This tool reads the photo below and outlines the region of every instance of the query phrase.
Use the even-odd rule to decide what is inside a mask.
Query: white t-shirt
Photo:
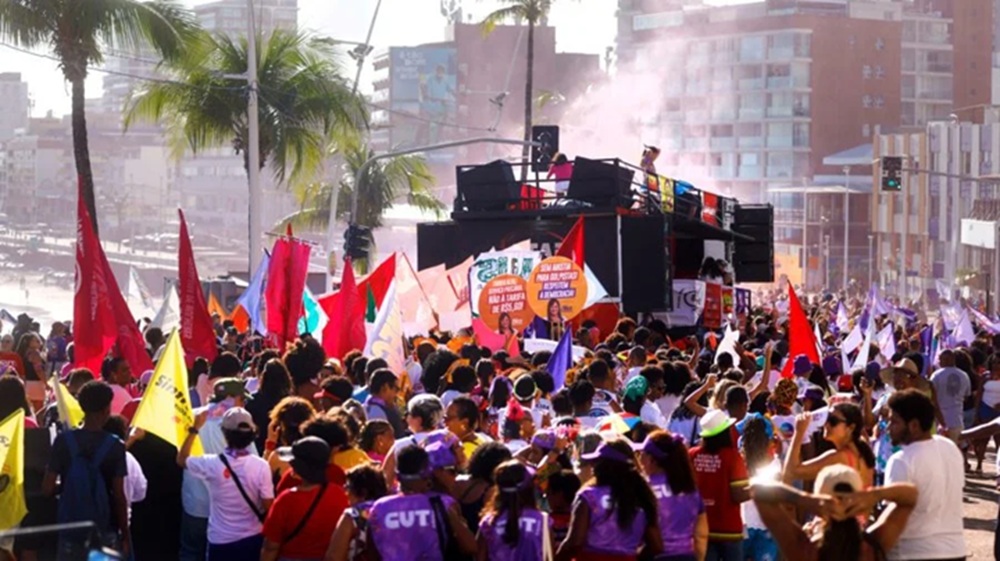
[[[130,452],[126,451],[126,458],[127,474],[124,480],[124,491],[128,509],[129,519],[131,519],[132,504],[144,500],[147,492],[147,480],[142,469],[140,464]]]
[[[640,410],[640,418],[642,422],[650,423],[661,429],[666,428],[667,424],[666,418],[662,414],[658,407],[649,401],[645,401]]]
[[[982,403],[992,408],[1000,403],[1000,380],[988,380],[983,385],[983,390]]]
[[[682,396],[680,395],[665,394],[664,396],[655,401],[656,405],[665,419],[669,420],[674,412],[682,402]]]
[[[741,511],[745,529],[751,529],[766,530],[767,528],[760,516],[759,512],[753,500],[749,500],[740,504]],[[754,477],[770,481],[776,481],[781,471],[782,466],[779,458],[773,458],[771,462],[766,466],[758,470]]]
[[[454,389],[450,389],[443,392],[440,397],[442,404],[445,409],[449,406],[454,399],[465,394]]]
[[[187,471],[196,478],[205,481],[209,490],[210,500],[210,509],[207,534],[208,542],[212,544],[226,544],[260,534],[262,530],[262,525],[245,500],[218,455],[199,456],[187,459]],[[274,498],[274,489],[268,462],[257,456],[246,455],[236,458],[230,456],[226,458],[242,485],[249,498],[260,508],[263,501]]]
[[[885,481],[886,485],[903,482],[914,483],[919,493],[916,505],[895,547],[886,553],[889,560],[911,560],[964,558],[967,554],[963,533],[963,493],[965,464],[960,449],[950,440],[936,435],[928,439],[906,445],[890,457],[886,468]]]

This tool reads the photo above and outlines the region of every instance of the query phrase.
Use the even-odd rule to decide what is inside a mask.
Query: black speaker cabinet
[[[623,165],[589,159],[577,156],[574,161],[573,171],[567,195],[571,199],[588,203],[596,207],[606,207],[613,208],[620,205],[629,206],[632,200],[631,184],[635,171]]]
[[[733,266],[737,282],[774,282],[774,265],[773,206],[769,205],[740,205],[736,207],[732,228],[734,232],[753,238],[753,241],[738,240],[734,242],[733,257]]]
[[[463,207],[469,211],[480,211],[505,210],[510,205],[518,202],[520,198],[520,189],[510,163],[502,160],[497,160],[484,165],[468,167],[462,166],[456,168],[456,180],[458,195]]]

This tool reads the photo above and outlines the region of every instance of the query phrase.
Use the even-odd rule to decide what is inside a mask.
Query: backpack
[[[76,435],[77,431],[71,430],[64,433],[70,457],[69,470],[62,476],[62,488],[58,504],[58,523],[93,521],[101,532],[108,531],[111,520],[111,506],[106,482],[100,470],[100,466],[112,447],[115,437],[108,433],[103,433],[104,439],[95,451],[92,457],[82,455]]]

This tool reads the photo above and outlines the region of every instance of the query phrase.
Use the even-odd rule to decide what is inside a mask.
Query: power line
[[[198,86],[175,80],[137,75],[125,72],[121,72],[92,66],[86,66],[87,70],[95,72],[131,78],[138,80],[156,83],[171,84],[197,89],[212,89],[234,91],[236,90],[243,91],[247,90],[247,86],[224,86],[210,85]],[[36,52],[3,42],[0,42],[0,46],[35,57],[50,60],[62,64],[62,60],[54,56]]]
[[[402,111],[389,108],[366,100],[364,103],[370,107],[406,118],[444,127],[469,131],[490,132],[496,132],[495,129],[490,128],[466,126],[453,123],[437,121]]]

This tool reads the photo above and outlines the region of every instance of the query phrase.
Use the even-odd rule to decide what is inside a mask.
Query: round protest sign
[[[479,296],[479,314],[484,323],[491,329],[502,334],[507,335],[511,329],[519,333],[533,320],[534,312],[527,302],[527,282],[519,276],[504,274],[491,279],[483,288]]]
[[[528,284],[528,302],[535,314],[544,320],[564,322],[573,318],[581,312],[586,303],[587,293],[587,282],[583,270],[570,259],[563,257],[550,257],[538,264],[532,272]]]

